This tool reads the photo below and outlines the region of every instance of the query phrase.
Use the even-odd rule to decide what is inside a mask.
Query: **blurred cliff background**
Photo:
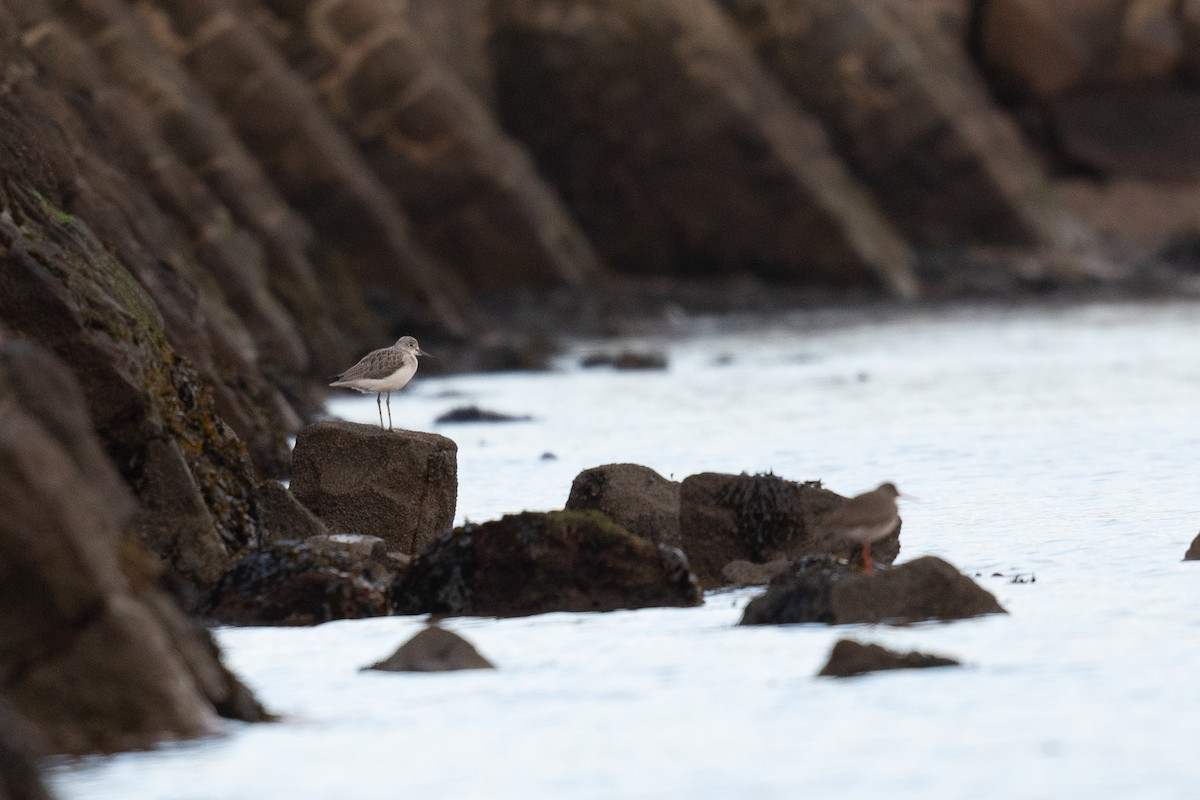
[[[43,750],[79,752],[141,745],[159,736],[200,732],[213,712],[250,719],[262,715],[186,614],[239,555],[281,533],[272,480],[289,474],[288,438],[321,409],[325,378],[402,334],[414,334],[451,369],[536,368],[558,329],[602,333],[668,308],[729,312],[869,299],[1018,298],[1032,293],[1193,293],[1200,278],[1200,1],[1180,0],[0,0],[0,495],[8,512],[0,523],[0,690],[32,723]],[[68,688],[107,677],[115,688],[109,702]],[[134,712],[119,686],[153,696]]]

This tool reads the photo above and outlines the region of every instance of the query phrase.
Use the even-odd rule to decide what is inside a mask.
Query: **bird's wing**
[[[385,378],[392,374],[404,364],[406,354],[390,348],[385,348],[370,352],[356,364],[337,377],[337,382],[342,382],[365,379],[380,379]]]

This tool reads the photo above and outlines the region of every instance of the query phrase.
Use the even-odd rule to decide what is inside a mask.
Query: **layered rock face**
[[[221,665],[209,634],[188,619],[156,584],[153,566],[130,531],[136,505],[95,439],[80,388],[67,369],[50,351],[29,342],[0,337],[0,503],[5,509],[0,528],[0,690],[30,722],[40,747],[55,752],[81,753],[143,747],[162,737],[196,736],[213,731],[218,714],[260,720],[265,716],[248,691]]]

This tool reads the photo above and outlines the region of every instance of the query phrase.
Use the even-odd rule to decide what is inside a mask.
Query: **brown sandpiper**
[[[421,350],[416,339],[411,336],[403,336],[392,346],[371,351],[356,364],[336,377],[330,386],[350,388],[363,393],[376,393],[382,430],[383,422],[381,396],[387,394],[388,430],[393,430],[390,406],[390,394],[408,384],[417,371],[418,357],[431,355]]]
[[[873,562],[870,552],[870,545],[887,537],[896,527],[899,521],[896,499],[901,494],[893,483],[887,482],[882,484],[875,489],[850,498],[820,521],[820,526],[826,531],[862,545],[864,570],[869,575],[873,574]]]

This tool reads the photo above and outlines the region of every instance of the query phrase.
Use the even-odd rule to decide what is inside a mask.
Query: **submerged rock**
[[[395,566],[387,560],[382,541],[375,537],[354,537],[348,542],[328,535],[301,542],[279,542],[245,556],[228,571],[214,589],[205,612],[212,619],[222,624],[299,626],[317,624],[333,620],[385,616],[391,613],[391,585],[395,578]]]
[[[580,365],[585,368],[592,368],[606,366],[619,370],[665,370],[669,364],[664,354],[656,352],[642,352],[626,350],[616,353],[597,353],[591,354],[581,359]]]
[[[1200,534],[1198,534],[1191,544],[1183,559],[1185,560],[1200,560]]]
[[[452,527],[457,495],[457,446],[451,439],[435,434],[404,430],[383,430],[376,426],[342,421],[325,421],[306,426],[298,436],[293,455],[292,493],[334,532],[364,533],[382,538],[390,550],[413,554],[420,553],[431,541]]]
[[[821,531],[821,520],[847,499],[823,488],[819,481],[800,483],[787,480],[769,473],[761,475],[703,473],[687,477],[681,484],[680,505],[681,544],[702,583],[707,586],[723,585],[722,569],[734,560],[762,563],[782,558],[795,559],[806,555],[827,553],[847,558],[854,564],[861,564],[861,548],[846,540]],[[880,564],[891,564],[899,552],[899,525],[894,533],[872,546],[873,559]]]
[[[472,644],[457,634],[432,624],[417,634],[386,659],[363,669],[400,672],[433,672],[478,669],[495,669],[494,665],[479,653]]]
[[[931,556],[922,557],[871,576],[851,571],[850,567],[830,556],[802,559],[793,574],[774,579],[766,593],[749,602],[739,625],[811,623],[841,624],[860,623],[909,623],[935,619],[950,620],[1006,612],[991,594],[944,560]]]
[[[842,639],[834,644],[827,663],[818,674],[819,676],[850,677],[875,671],[952,666],[961,665],[956,659],[913,651],[906,653],[895,652],[876,644],[866,644],[847,639]]]
[[[51,752],[83,753],[148,747],[159,739],[199,736],[214,732],[218,714],[255,721],[267,718],[250,693],[222,664],[209,634],[185,616],[159,586],[158,564],[144,552],[132,532],[136,503],[112,467],[94,433],[80,389],[65,366],[47,350],[28,341],[0,338],[0,509],[0,560],[4,575],[0,582],[0,684],[18,712],[30,722],[39,743]]]
[[[520,416],[510,415],[485,409],[474,405],[457,407],[437,417],[435,421],[436,424],[456,423],[494,422],[530,421],[531,417],[527,415]]]
[[[668,480],[652,469],[635,464],[607,464],[582,471],[574,479],[565,508],[569,511],[597,510],[603,513],[630,532],[656,542],[676,547],[680,546],[680,484],[676,481]]]
[[[436,541],[416,562],[395,588],[395,607],[398,614],[430,613],[517,616],[557,611],[602,611],[626,608],[699,605],[703,598],[682,552],[635,536],[597,511],[525,512],[482,524],[469,524]]]

